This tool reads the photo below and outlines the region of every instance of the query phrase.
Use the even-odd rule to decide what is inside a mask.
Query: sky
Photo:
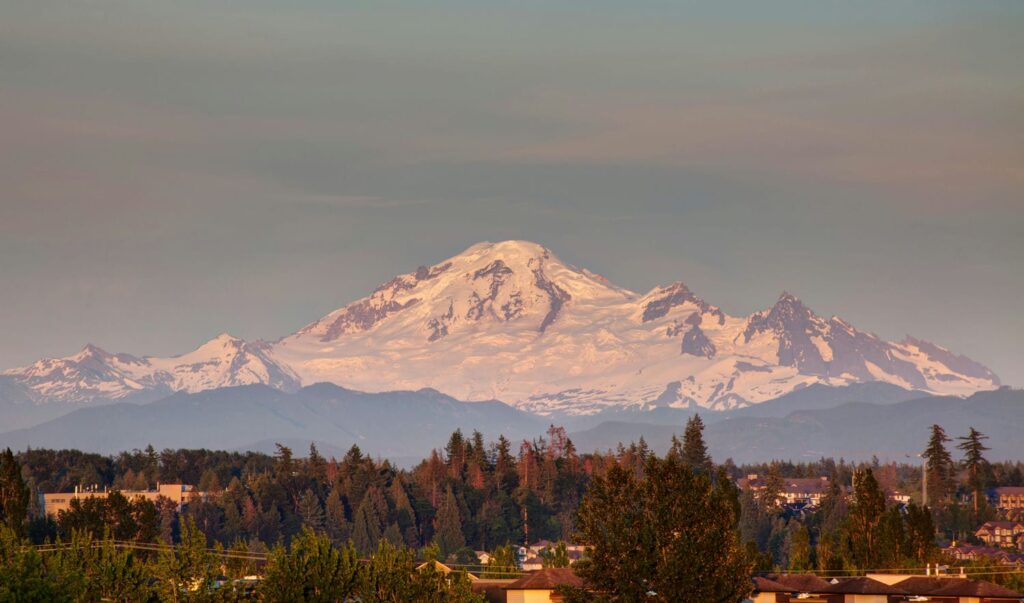
[[[249,339],[280,337],[367,293],[394,275],[440,261],[481,240],[528,239],[637,292],[678,280],[732,315],[769,307],[784,289],[797,295],[822,316],[835,315],[889,339],[913,333],[993,367],[1006,384],[1024,385],[1024,36],[1024,2],[997,2],[570,2],[246,0],[4,0],[0,7],[0,368],[73,353],[89,341],[111,351],[156,355],[181,354],[223,331]]]

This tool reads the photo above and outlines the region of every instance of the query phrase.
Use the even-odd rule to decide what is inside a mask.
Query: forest
[[[0,513],[13,537],[38,546],[82,540],[182,544],[201,550],[277,557],[284,564],[290,551],[326,546],[343,558],[402,557],[404,565],[435,558],[457,568],[483,572],[477,552],[488,551],[500,559],[489,569],[492,576],[516,574],[512,545],[541,541],[585,543],[586,510],[594,505],[587,495],[611,473],[642,482],[659,461],[675,463],[704,478],[729,511],[749,571],[810,570],[847,573],[882,568],[921,568],[927,563],[945,561],[939,546],[953,540],[971,542],[977,524],[998,517],[984,493],[991,486],[1024,484],[1021,462],[987,462],[985,436],[973,430],[953,440],[936,424],[925,456],[928,501],[921,498],[921,464],[846,461],[823,458],[813,462],[770,461],[737,467],[729,458],[717,464],[708,456],[700,416],[690,419],[663,458],[653,453],[643,440],[601,452],[580,453],[561,427],[551,426],[544,437],[515,444],[504,438],[486,443],[480,433],[454,432],[446,444],[408,470],[365,455],[354,445],[341,459],[323,457],[313,444],[302,456],[280,444],[275,455],[203,450],[133,450],[111,457],[70,450],[29,450],[0,457]],[[796,509],[780,504],[779,492],[786,477],[828,477],[828,491],[818,508]],[[170,501],[129,500],[115,491],[152,489],[159,483],[192,483],[202,495],[191,500],[180,513]],[[73,501],[71,509],[51,518],[42,512],[38,492],[72,492],[76,486],[112,490],[108,497]],[[735,480],[752,473],[766,476],[766,486],[758,491],[737,489]],[[909,504],[896,504],[890,495],[897,491],[912,494]],[[546,564],[563,565],[568,561],[551,551]]]

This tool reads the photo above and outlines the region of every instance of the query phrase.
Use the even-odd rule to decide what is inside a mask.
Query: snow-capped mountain
[[[591,413],[608,406],[632,405],[731,408],[771,399],[812,383],[839,385],[865,381],[882,381],[929,392],[963,394],[998,386],[998,378],[985,367],[929,343],[909,338],[896,344],[859,331],[839,318],[824,319],[815,315],[795,297],[785,293],[772,308],[748,317],[733,317],[700,298],[680,282],[641,295],[615,286],[597,274],[565,264],[544,247],[530,242],[508,241],[499,243],[481,243],[448,260],[393,279],[368,296],[330,314],[272,345],[272,356],[295,371],[304,383],[329,381],[365,391],[430,387],[465,400],[500,399],[535,412]]]
[[[324,381],[367,392],[432,388],[463,400],[499,399],[533,412],[585,414],[619,406],[734,408],[772,399],[813,383],[833,385],[878,381],[933,393],[962,395],[999,386],[998,378],[984,366],[930,343],[908,337],[900,342],[888,342],[856,329],[838,317],[820,318],[793,296],[784,293],[772,307],[749,316],[731,316],[697,296],[680,282],[639,294],[615,286],[597,274],[564,263],[546,248],[523,240],[477,244],[455,257],[392,279],[370,294],[273,343],[247,343],[224,335],[181,357],[164,359],[114,355],[89,347],[71,358],[44,361],[4,373],[43,397],[74,401],[122,397],[143,388],[192,391],[257,382],[285,389]]]
[[[41,360],[27,367],[5,371],[4,375],[14,378],[38,400],[57,400],[79,403],[121,399],[141,392],[154,391],[170,393],[177,391],[196,392],[224,387],[262,383],[281,389],[290,390],[299,387],[298,379],[293,372],[268,357],[266,343],[249,343],[224,333],[189,353],[169,358],[137,357],[127,354],[111,354],[91,344],[86,346],[77,354],[64,358]]]

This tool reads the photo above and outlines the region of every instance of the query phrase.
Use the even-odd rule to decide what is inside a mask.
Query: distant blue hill
[[[965,399],[954,397],[916,397],[905,401],[883,404],[849,402],[832,407],[792,411],[784,416],[751,416],[741,413],[719,421],[709,413],[705,435],[712,455],[718,462],[732,457],[736,462],[759,461],[775,459],[812,460],[823,456],[859,460],[877,456],[883,460],[909,460],[916,463],[916,455],[925,448],[931,424],[939,424],[953,437],[965,434],[971,426],[990,436],[990,459],[1023,459],[1024,453],[1024,391],[1003,388],[995,391],[977,393]],[[682,426],[651,423],[608,421],[588,429],[569,434],[579,450],[612,449],[620,442],[638,441],[641,435],[651,448],[660,453],[668,449],[672,434],[682,434]],[[788,409],[790,401],[778,406]]]
[[[475,429],[494,439],[502,432],[512,439],[541,434],[546,426],[542,420],[497,401],[464,403],[430,389],[411,392],[362,393],[327,384],[317,384],[290,394],[261,385],[225,388],[193,394],[180,393],[148,404],[119,403],[81,409],[34,427],[0,434],[0,446],[22,449],[27,447],[72,448],[109,454],[151,445],[155,447],[271,450],[277,441],[291,444],[316,442],[331,450],[346,450],[356,443],[367,453],[389,458],[422,457],[433,448],[444,446],[453,430],[460,428],[468,434]]]

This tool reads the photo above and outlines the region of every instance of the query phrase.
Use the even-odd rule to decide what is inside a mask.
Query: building
[[[1018,553],[999,548],[967,544],[954,543],[942,550],[958,561],[978,561],[989,560],[1018,569],[1024,569],[1024,553]]]
[[[1024,509],[1024,487],[1016,486],[1004,486],[994,488],[988,492],[992,504],[998,509],[1005,510]]]
[[[785,505],[794,505],[799,504],[809,507],[818,507],[829,490],[830,482],[828,477],[823,476],[818,478],[783,478],[781,491],[778,502]],[[755,492],[762,490],[766,487],[767,479],[756,474],[750,474],[746,478],[742,478],[737,481],[737,485],[741,490],[748,488]]]
[[[166,498],[176,505],[179,510],[194,497],[205,498],[208,494],[195,490],[194,486],[183,484],[158,484],[157,489],[144,491],[130,490],[119,491],[121,495],[130,500],[141,498],[156,503],[159,498]],[[42,495],[43,511],[49,516],[56,516],[59,512],[69,510],[72,499],[84,500],[94,498],[106,498],[111,492],[107,490],[83,489],[77,487],[73,493],[46,493]]]
[[[528,574],[510,583],[505,586],[506,603],[550,603],[562,601],[562,597],[555,592],[556,587],[563,586],[583,587],[583,581],[570,568],[548,568]]]
[[[988,521],[978,528],[975,535],[987,545],[995,547],[1024,550],[1024,522],[1014,521]]]
[[[1007,603],[1020,601],[1021,595],[992,583],[955,576],[923,576],[900,574],[871,574],[860,577],[836,578],[826,579],[811,575],[790,575],[782,574],[754,578],[754,590],[750,599],[755,603],[892,603],[911,601],[926,601],[932,603]]]

